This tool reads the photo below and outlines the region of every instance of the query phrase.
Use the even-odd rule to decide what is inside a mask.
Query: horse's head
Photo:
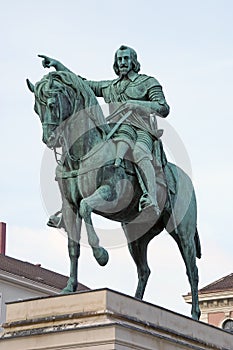
[[[33,92],[35,96],[35,101],[34,110],[39,115],[43,129],[43,134],[42,141],[50,148],[60,147],[60,136],[65,124],[66,119],[76,112],[78,100],[77,93],[72,82],[72,73],[66,72],[51,72],[34,85],[27,79],[27,84],[31,92]]]

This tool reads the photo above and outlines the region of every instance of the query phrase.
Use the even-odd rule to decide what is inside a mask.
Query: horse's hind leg
[[[147,258],[147,249],[148,243],[143,236],[133,241],[131,241],[130,237],[129,228],[127,228],[127,225],[123,224],[122,223],[122,227],[128,240],[128,245],[129,251],[135,263],[137,268],[138,278],[138,283],[135,295],[136,298],[141,299],[142,299],[144,294],[147,282],[150,275],[150,269],[148,265]]]
[[[200,317],[200,311],[198,297],[198,269],[196,263],[196,245],[194,240],[196,229],[196,225],[190,225],[186,227],[182,221],[178,228],[178,235],[174,232],[171,233],[178,245],[182,256],[186,266],[186,271],[189,281],[191,289],[192,299],[192,311],[191,309],[192,318],[198,320]]]

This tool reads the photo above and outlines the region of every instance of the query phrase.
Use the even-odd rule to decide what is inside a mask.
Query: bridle
[[[65,93],[59,89],[57,89],[57,91],[53,91],[52,95],[57,94],[56,99],[57,103],[56,110],[56,120],[52,120],[51,115],[52,115],[48,101],[51,97],[48,97],[46,101],[40,101],[39,106],[42,104],[45,106],[45,110],[44,115],[46,114],[50,116],[49,120],[43,121],[41,122],[43,128],[54,126],[53,131],[60,126],[63,129],[57,139],[58,140],[60,145],[65,147],[65,152],[71,160],[76,161],[76,159],[70,154],[66,139],[64,135],[64,130],[65,124],[67,118],[64,119],[62,112],[62,104],[60,95]],[[62,155],[57,151],[57,147],[51,147],[51,148],[54,152],[56,161],[58,165],[61,165],[62,163],[61,159],[58,159],[58,155]],[[66,94],[66,96],[68,101],[72,107],[73,111],[76,109],[76,104],[77,106],[76,100],[73,107],[71,101],[71,99]],[[42,115],[41,107],[38,111],[38,115]],[[63,126],[60,125],[64,124]]]
[[[52,88],[53,80],[51,79],[47,84],[47,86],[41,86],[40,91],[36,94],[38,99],[37,112],[39,116],[46,115],[46,113],[49,118],[45,121],[41,121],[43,128],[54,126],[53,130],[61,126],[60,135],[56,139],[60,146],[63,147],[64,151],[61,155],[57,150],[58,147],[50,147],[54,151],[55,159],[58,165],[63,165],[64,159],[67,159],[71,166],[71,162],[79,162],[88,155],[78,158],[71,154],[70,150],[65,133],[65,128],[67,119],[71,120],[70,119],[78,109],[78,105],[80,102],[76,95],[74,96],[75,91],[71,85],[67,85],[68,91],[60,88]],[[57,94],[55,99],[56,113],[56,120],[52,120],[52,113],[49,104],[48,100],[53,98],[55,93]],[[70,114],[64,119],[63,107],[63,103],[61,96],[65,96],[69,104],[70,108]],[[90,112],[89,116],[95,124],[96,123],[95,119]],[[41,105],[45,105],[45,111],[42,112]],[[41,90],[44,88],[46,90]]]

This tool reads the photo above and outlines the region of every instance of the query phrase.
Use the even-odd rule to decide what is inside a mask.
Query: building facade
[[[0,223],[0,325],[5,322],[6,316],[6,303],[17,301],[34,298],[58,295],[67,283],[68,277],[44,268],[39,264],[33,264],[16,259],[5,255],[6,229],[6,223]],[[89,288],[79,282],[78,291],[89,290]]]
[[[201,321],[205,322],[209,324],[223,329],[229,332],[233,333],[233,273],[232,273],[224,277],[215,281],[210,284],[199,290],[199,299],[201,311]],[[191,303],[191,295],[189,294],[184,296],[184,298],[187,303]]]

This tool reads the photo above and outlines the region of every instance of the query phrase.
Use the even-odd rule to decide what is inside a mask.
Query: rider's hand
[[[135,110],[136,111],[138,107],[138,101],[136,100],[129,100],[125,102],[122,104],[122,107],[125,109],[131,110]]]
[[[149,105],[147,101],[129,100],[124,103],[124,108],[125,108],[132,111],[139,113],[147,114],[149,113],[148,109]]]
[[[43,67],[46,68],[55,67],[57,62],[56,60],[48,57],[48,56],[43,55],[39,55],[37,56],[43,58],[42,63]]]

